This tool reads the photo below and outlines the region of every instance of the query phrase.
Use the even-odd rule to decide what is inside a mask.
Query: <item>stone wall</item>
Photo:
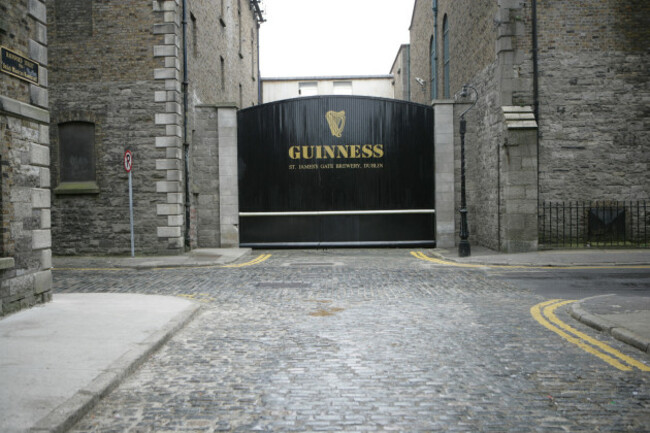
[[[258,104],[258,25],[248,0],[188,0],[190,13],[188,17],[188,42],[190,89],[192,104],[217,104],[228,102],[243,108]]]
[[[648,102],[650,98],[650,84],[648,67],[650,60],[648,45],[650,38],[650,3],[631,0],[602,0],[578,4],[568,0],[552,2],[539,2],[540,131],[541,135],[540,160],[540,200],[650,200],[650,153],[648,149],[650,130]]]
[[[410,45],[406,44],[400,46],[400,48],[397,55],[390,72],[393,78],[394,98],[407,101],[411,100],[411,91],[410,56]]]
[[[496,60],[494,41],[497,33],[494,19],[498,9],[497,1],[453,0],[439,0],[437,18],[437,69],[438,99],[444,99],[443,86],[444,73],[443,62],[443,21],[446,14],[449,21],[450,61],[450,98],[459,90],[461,86]],[[417,0],[410,29],[412,101],[427,104],[431,102],[431,72],[430,45],[434,38],[435,23],[431,0]],[[426,83],[422,86],[414,78],[422,78]]]
[[[528,41],[525,37],[526,2],[500,0],[479,2],[439,0],[437,4],[437,69],[438,101],[445,101],[443,85],[445,76],[443,48],[443,21],[446,15],[449,25],[449,98],[453,98],[467,82],[477,93],[470,90],[470,100],[476,99],[476,104],[466,114],[468,130],[465,137],[466,155],[466,194],[468,206],[468,223],[471,243],[477,243],[494,249],[517,250],[523,245],[536,245],[534,240],[518,243],[516,237],[525,232],[527,237],[530,231],[511,230],[511,221],[522,218],[521,207],[512,203],[529,200],[528,196],[520,197],[512,187],[513,182],[528,175],[528,166],[525,175],[521,173],[521,163],[513,165],[510,156],[523,148],[507,150],[509,136],[501,107],[525,103],[530,104],[531,82],[518,72],[525,67],[526,56],[514,48]],[[413,91],[413,99],[424,104],[430,96],[431,69],[429,51],[435,28],[432,2],[420,0],[416,2],[411,32],[411,68],[413,76],[423,77],[426,81],[426,91]],[[455,152],[455,203],[460,204],[460,140],[458,124],[459,117],[468,107],[467,100],[457,99],[457,104],[454,110]],[[456,239],[458,239],[459,219],[456,215]]]
[[[532,0],[499,0],[479,2],[439,0],[438,5],[438,91],[442,97],[442,19],[448,14],[450,26],[450,75],[452,96],[466,82],[478,90],[478,103],[467,115],[467,194],[470,234],[477,242],[493,248],[515,250],[535,243],[533,238],[518,244],[516,230],[526,238],[534,229],[531,217],[535,212],[532,200],[533,190],[539,202],[548,200],[647,200],[650,195],[650,154],[646,148],[650,138],[647,102],[650,91],[647,66],[650,62],[647,42],[650,38],[650,3],[631,0],[602,0],[585,3],[569,1],[537,2],[539,94],[538,134],[515,132],[506,127],[503,109],[525,110],[535,106],[534,80]],[[434,29],[432,1],[420,0],[416,2],[411,32],[411,74],[430,80],[429,45]],[[456,140],[456,196],[459,203],[460,161],[457,135]],[[430,90],[413,92],[413,100],[426,103]],[[513,220],[526,220],[526,230]],[[456,118],[464,108],[461,104],[456,109]],[[531,177],[536,179],[536,187],[529,184]],[[532,141],[536,142],[534,152],[530,149]]]
[[[430,0],[416,0],[410,28],[410,71],[411,101],[428,105],[431,101],[429,51],[431,38],[433,37],[433,27],[434,19]]]
[[[55,252],[59,254],[123,254],[130,251],[127,181],[128,176],[122,165],[124,150],[132,150],[134,158],[133,179],[136,252],[144,254],[174,254],[198,245],[200,204],[205,202],[195,185],[203,179],[193,179],[192,167],[203,154],[193,155],[193,143],[201,142],[200,123],[196,115],[199,106],[227,101],[233,104],[247,106],[257,103],[258,72],[257,61],[257,22],[247,0],[187,0],[186,21],[187,42],[183,45],[183,0],[155,0],[151,2],[128,0],[122,2],[49,0],[50,14],[54,17],[50,48],[54,59],[52,71],[52,183],[56,187],[53,214]],[[70,121],[92,122],[95,126],[96,179],[93,185],[71,185],[61,180],[59,124]],[[184,113],[184,75],[183,48],[187,45],[187,109]],[[189,214],[189,233],[186,223]]]
[[[51,299],[52,278],[51,273],[51,237],[49,136],[48,87],[47,20],[45,5],[37,0],[11,0],[0,5],[0,44],[23,57],[39,63],[39,84],[33,84],[0,71],[0,190],[2,211],[0,218],[1,233],[0,246],[0,316],[8,314]]]
[[[180,87],[155,76],[165,65],[165,59],[155,47],[164,46],[164,36],[152,31],[157,20],[162,21],[163,12],[154,11],[150,4],[131,0],[120,2],[49,0],[48,5],[52,31],[50,37],[51,68],[52,154],[52,184],[54,188],[53,216],[53,245],[56,254],[87,254],[92,253],[117,254],[130,252],[128,176],[123,167],[123,153],[128,149],[134,153],[133,177],[135,242],[137,252],[152,253],[181,248],[182,244],[171,245],[166,238],[158,238],[156,228],[167,225],[167,216],[157,216],[156,206],[168,204],[166,194],[158,191],[157,182],[166,181],[166,173],[156,169],[157,160],[164,160],[170,152],[180,162],[178,151],[168,152],[167,148],[157,146],[157,137],[163,136],[178,123],[162,124],[160,117],[169,107],[178,113],[180,104],[170,107],[155,100],[156,92],[174,92],[177,100]],[[61,178],[59,124],[71,121],[92,122],[95,126],[96,187],[94,191],[63,184]],[[71,32],[71,27],[84,30]]]

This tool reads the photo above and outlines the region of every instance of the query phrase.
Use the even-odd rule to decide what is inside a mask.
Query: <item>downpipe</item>
[[[184,174],[185,192],[184,202],[185,208],[185,248],[191,249],[191,240],[190,231],[191,223],[190,219],[191,213],[191,209],[189,163],[188,121],[188,89],[189,85],[188,76],[187,36],[187,0],[182,0],[182,25],[183,47],[183,80],[182,84],[183,94],[183,139],[185,176]]]

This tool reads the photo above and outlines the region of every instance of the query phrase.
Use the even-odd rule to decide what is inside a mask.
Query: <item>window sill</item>
[[[100,191],[99,187],[95,181],[88,181],[84,182],[61,182],[54,190],[55,195],[70,195],[93,194],[98,194]]]
[[[4,270],[14,268],[15,266],[15,262],[14,258],[8,257],[3,257],[5,258],[0,258],[0,270]]]

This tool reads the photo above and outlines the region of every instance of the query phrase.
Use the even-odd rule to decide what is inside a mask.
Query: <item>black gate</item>
[[[433,110],[428,106],[401,101],[368,97],[327,96],[295,99],[266,104],[238,112],[238,134],[240,230],[241,246],[260,247],[376,246],[421,245],[435,245]]]

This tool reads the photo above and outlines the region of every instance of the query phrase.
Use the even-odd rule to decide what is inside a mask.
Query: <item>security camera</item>
[[[415,79],[421,86],[425,86],[425,80],[421,78],[417,77]]]

